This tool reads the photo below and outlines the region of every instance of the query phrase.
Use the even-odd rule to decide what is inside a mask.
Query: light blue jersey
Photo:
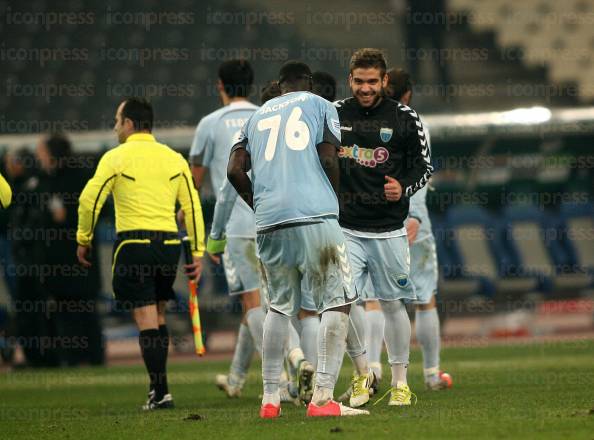
[[[227,166],[231,148],[236,142],[245,123],[259,107],[247,101],[236,101],[204,117],[197,126],[190,153],[190,160],[192,164],[204,166],[209,168],[212,186],[215,196],[218,197],[220,190],[226,179]],[[235,237],[253,238],[255,234],[255,226],[254,213],[241,198],[237,198],[228,222],[226,226],[226,236]]]
[[[431,223],[426,202],[426,198],[429,185],[426,185],[410,198],[409,213],[409,217],[414,217],[420,220],[421,223],[415,241],[415,243],[426,239],[433,236]],[[430,150],[431,149],[430,136],[426,125],[424,125],[425,136]]]
[[[316,146],[324,141],[340,147],[340,126],[337,111],[331,103],[309,92],[299,92],[288,93],[268,101],[254,113],[242,130],[240,141],[246,143],[245,147],[251,157],[253,186],[257,228],[262,229],[270,226],[302,219],[324,216],[338,217],[339,210],[337,197],[321,165]]]

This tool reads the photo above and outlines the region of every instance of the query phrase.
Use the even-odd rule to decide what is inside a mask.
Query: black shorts
[[[112,259],[113,288],[119,309],[127,310],[148,305],[155,304],[159,301],[174,299],[173,285],[175,281],[180,254],[180,240],[176,233],[156,231],[126,231],[117,234],[117,239],[114,244]]]

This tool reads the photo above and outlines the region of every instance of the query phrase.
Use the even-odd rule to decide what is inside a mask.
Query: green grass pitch
[[[282,418],[274,420],[258,420],[260,364],[255,361],[242,399],[227,399],[213,384],[214,373],[227,371],[228,362],[202,361],[170,364],[170,388],[176,403],[176,410],[146,413],[139,410],[146,396],[146,378],[142,365],[120,367],[52,370],[0,373],[0,438],[5,439],[80,439],[84,438],[115,439],[133,438],[212,439],[224,438],[281,439],[399,438],[474,439],[479,438],[594,439],[594,341],[579,340],[570,342],[555,342],[516,346],[497,346],[474,348],[449,348],[442,351],[442,367],[453,375],[454,388],[441,392],[428,392],[423,389],[420,351],[413,351],[409,371],[409,382],[418,399],[417,405],[406,409],[387,407],[387,399],[376,406],[370,406],[371,416],[307,420],[304,408],[284,404]],[[336,392],[342,392],[348,381],[351,363],[346,360]]]

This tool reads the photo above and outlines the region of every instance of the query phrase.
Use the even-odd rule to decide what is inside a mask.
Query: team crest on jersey
[[[393,129],[384,127],[380,128],[380,139],[383,141],[381,142],[387,143],[392,137],[393,133]]]
[[[396,283],[397,283],[399,287],[404,288],[408,286],[409,280],[408,276],[405,274],[401,274],[396,277]]]

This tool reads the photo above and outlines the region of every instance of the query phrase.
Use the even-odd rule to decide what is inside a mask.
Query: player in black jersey
[[[340,223],[346,236],[355,284],[360,295],[365,299],[364,285],[370,278],[385,317],[385,336],[392,373],[391,395],[389,404],[397,406],[410,405],[413,395],[407,384],[406,371],[408,363],[411,329],[403,301],[416,299],[414,287],[409,279],[409,251],[404,222],[408,214],[409,198],[426,184],[432,172],[429,150],[420,119],[414,110],[385,96],[383,90],[387,84],[386,63],[382,53],[376,49],[360,49],[351,57],[349,82],[353,96],[336,103],[340,120],[342,141],[339,153],[341,171],[339,192],[340,210]],[[369,390],[374,378],[368,367],[362,335],[364,331],[363,319],[356,315],[362,308],[352,307],[348,349],[357,370],[352,383],[351,406],[361,406],[369,400]]]

